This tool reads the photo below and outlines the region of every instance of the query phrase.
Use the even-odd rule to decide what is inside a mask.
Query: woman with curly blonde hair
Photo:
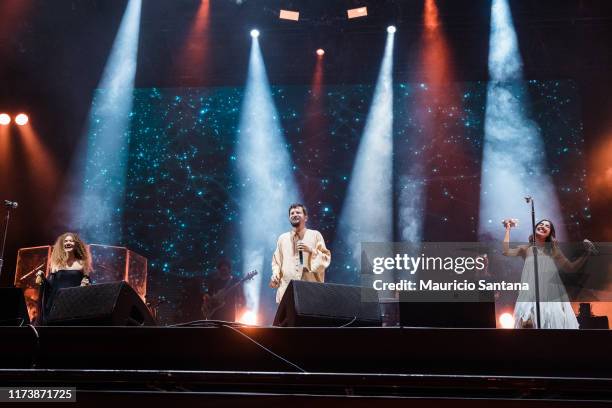
[[[91,256],[88,247],[81,238],[77,234],[70,232],[66,232],[57,238],[52,250],[50,262],[50,273],[45,279],[44,272],[40,271],[37,274],[37,283],[41,285],[41,304],[39,310],[39,324],[45,324],[55,298],[59,290],[64,288],[90,285],[90,280],[89,275],[92,270],[92,265]]]

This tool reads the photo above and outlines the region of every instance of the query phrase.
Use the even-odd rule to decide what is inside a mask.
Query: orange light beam
[[[10,34],[12,38],[17,35],[16,31],[20,24],[27,14],[33,5],[31,0],[2,0],[0,3],[0,38]]]
[[[11,178],[11,176],[13,165],[11,150],[11,135],[10,126],[0,126],[0,191],[7,191],[9,187],[8,183]]]
[[[209,30],[210,26],[210,0],[202,0],[195,16],[183,47],[179,55],[177,62],[177,72],[180,77],[205,77],[208,71],[206,63],[208,57],[210,46]]]
[[[598,204],[612,201],[612,131],[609,137],[604,138],[596,147],[591,155],[589,173],[589,194],[594,203]]]
[[[326,148],[327,126],[324,107],[323,87],[324,75],[324,56],[316,55],[316,63],[311,82],[310,92],[307,99],[305,110],[303,129],[304,138],[315,153],[316,154],[312,157],[313,163],[308,169],[302,169],[301,173],[296,174],[297,181],[304,195],[304,199],[308,202],[319,202],[321,192],[320,185],[320,179],[317,174],[309,171],[311,169],[319,169],[323,164],[328,162],[329,156],[329,149]]]
[[[21,136],[21,140],[25,149],[26,157],[31,178],[36,181],[32,184],[39,186],[41,192],[48,197],[55,189],[59,183],[59,172],[54,160],[49,152],[40,141],[40,139],[30,123],[17,127]]]
[[[317,59],[313,76],[311,83],[312,94],[314,98],[320,98],[322,89],[323,81],[323,62],[324,58],[323,55],[317,55]]]
[[[452,81],[455,77],[452,73],[452,63],[449,49],[445,35],[442,29],[438,9],[434,0],[425,0],[425,6],[423,20],[425,30],[423,40],[423,49],[422,62],[424,71],[425,79],[428,84],[437,88]]]
[[[439,12],[434,0],[425,0],[424,19],[424,24],[427,30],[433,30],[437,29],[440,25]]]
[[[438,214],[452,214],[448,217],[449,225],[455,224],[470,211],[466,206],[473,193],[476,198],[478,193],[465,187],[463,180],[456,178],[462,174],[470,174],[480,170],[469,166],[473,161],[462,137],[464,129],[461,119],[464,116],[461,99],[456,88],[452,57],[444,31],[438,8],[435,0],[425,0],[424,5],[420,63],[422,89],[418,89],[417,104],[417,116],[422,124],[423,132],[416,144],[424,149],[421,159],[421,176],[427,180],[423,196],[427,199],[424,209],[430,216],[426,218],[428,225],[424,226],[425,240],[443,239],[441,226],[442,218]],[[447,239],[460,239],[460,235],[455,237],[446,236]],[[464,233],[457,230],[457,234]]]

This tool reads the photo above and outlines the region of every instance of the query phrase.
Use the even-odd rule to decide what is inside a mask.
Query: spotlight
[[[15,123],[20,126],[26,125],[28,123],[29,119],[27,115],[23,113],[19,113],[15,118]]]
[[[367,7],[358,7],[360,8],[356,8],[347,10],[347,15],[349,19],[358,18],[367,16]]]
[[[504,313],[499,316],[499,322],[502,328],[506,328],[506,329],[515,327],[514,326],[515,320],[511,313]]]
[[[250,325],[257,325],[257,320],[258,322],[257,315],[252,311],[248,310],[243,313],[243,314],[238,320],[238,322],[243,324]]]
[[[260,34],[259,30],[255,29],[252,29],[250,32],[251,37],[254,38],[258,38]]]
[[[8,114],[4,113],[0,114],[0,125],[6,126],[6,125],[10,124],[11,120],[11,118]]]
[[[387,27],[387,32],[392,34],[396,32],[396,27],[393,25],[391,25]]]
[[[282,19],[287,20],[298,21],[299,19],[299,12],[295,11],[285,10],[281,9],[280,12],[279,18]]]
[[[326,52],[322,49],[320,48],[316,50],[316,54],[319,56],[323,56],[325,53]]]

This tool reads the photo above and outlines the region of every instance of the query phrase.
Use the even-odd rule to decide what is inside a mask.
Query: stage
[[[608,330],[569,331],[563,330],[442,329],[432,328],[292,328],[219,326],[215,327],[154,327],[148,328],[102,327],[3,327],[0,331],[4,346],[1,351],[2,368],[0,375],[2,386],[72,386],[77,388],[77,400],[103,404],[117,400],[149,402],[170,401],[183,402],[221,402],[229,405],[281,403],[290,399],[305,404],[318,401],[368,403],[382,398],[387,402],[401,402],[405,397],[422,404],[436,400],[436,405],[468,403],[472,406],[484,406],[494,400],[507,407],[527,402],[545,406],[567,405],[596,406],[612,399],[612,358],[607,351],[612,335]]]
[[[78,402],[107,408],[115,403],[238,406],[387,405],[496,407],[612,405],[612,334],[608,329],[612,305],[612,1],[454,0],[29,0],[0,0],[0,191],[0,387],[76,387]]]

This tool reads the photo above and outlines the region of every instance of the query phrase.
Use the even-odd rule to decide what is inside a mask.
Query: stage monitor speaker
[[[368,289],[356,286],[326,283],[322,283],[292,280],[289,284],[278,308],[274,321],[274,326],[289,327],[331,327],[350,326],[373,327],[382,325],[379,302],[362,302],[362,291],[370,291],[374,293],[368,293],[368,299],[378,299],[377,294],[373,289]]]
[[[579,320],[579,329],[602,329],[609,330],[609,322],[607,316],[593,316],[588,319]]]
[[[108,283],[62,289],[58,291],[47,320],[47,325],[66,326],[154,326],[155,322],[145,304],[132,288],[125,281]]]
[[[592,312],[592,307],[591,303],[580,303],[579,308],[579,313],[577,317],[580,329],[609,329],[609,324],[607,316],[595,316]]]
[[[400,326],[411,327],[472,328],[496,328],[496,323],[495,304],[493,300],[488,301],[474,302],[400,302]]]
[[[22,289],[13,287],[2,287],[0,290],[0,326],[15,326],[28,325],[30,321]]]

